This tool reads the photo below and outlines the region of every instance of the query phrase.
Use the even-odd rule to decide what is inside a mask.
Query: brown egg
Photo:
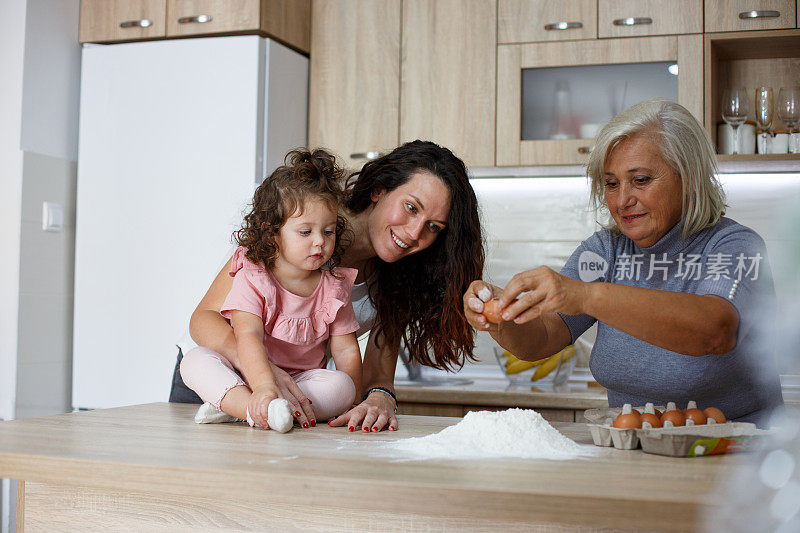
[[[647,422],[653,428],[661,428],[663,424],[660,419],[657,415],[653,413],[648,413],[646,412],[641,415],[641,420],[643,425]]]
[[[691,420],[694,425],[702,425],[706,424],[707,418],[703,412],[697,408],[696,402],[690,401],[684,411],[684,415],[686,419],[686,424],[690,426],[689,421]]]
[[[721,410],[715,407],[709,407],[705,409],[704,408],[703,412],[707,418],[707,423],[712,423],[713,419],[714,423],[725,423],[726,419],[724,415]]]
[[[613,427],[622,429],[637,428],[641,428],[641,416],[639,412],[631,408],[631,404],[625,404],[623,407],[622,413],[614,420]]]
[[[484,303],[484,309],[482,313],[489,323],[499,324],[502,320],[501,316],[502,309],[499,300],[495,298],[488,301]]]
[[[676,409],[674,402],[669,402],[667,406],[667,410],[662,414],[661,421],[664,427],[670,427],[667,425],[668,421],[671,425],[676,427],[685,425],[685,418],[682,411]]]
[[[658,428],[662,427],[662,423],[659,416],[655,413],[655,409],[653,403],[646,403],[644,411],[641,415],[642,427],[646,427],[645,424],[648,423],[650,428]]]

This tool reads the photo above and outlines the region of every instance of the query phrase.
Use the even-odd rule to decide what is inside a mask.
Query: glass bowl
[[[547,358],[532,362],[519,360],[509,352],[498,346],[494,347],[496,359],[501,370],[512,385],[537,386],[535,387],[560,385],[566,382],[572,373],[578,358],[578,351],[574,345],[570,345],[559,352]]]

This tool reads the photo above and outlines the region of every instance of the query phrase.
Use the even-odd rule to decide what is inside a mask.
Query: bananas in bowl
[[[570,345],[552,356],[535,361],[527,361],[521,360],[506,350],[495,349],[497,361],[501,369],[512,384],[517,385],[558,385],[566,382],[573,370],[576,360],[576,349],[574,345]]]

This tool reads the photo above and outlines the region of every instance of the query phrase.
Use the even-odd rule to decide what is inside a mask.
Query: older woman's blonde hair
[[[684,220],[683,238],[716,224],[725,213],[725,193],[716,177],[717,165],[715,153],[707,132],[689,111],[677,103],[661,98],[657,98],[636,104],[610,120],[597,135],[594,149],[591,153],[587,168],[587,174],[591,181],[591,201],[597,213],[608,208],[604,195],[604,168],[608,155],[622,141],[640,134],[647,135],[659,148],[662,156],[667,163],[681,178],[683,195],[682,206],[682,216]],[[610,218],[606,228],[619,233],[619,228]]]

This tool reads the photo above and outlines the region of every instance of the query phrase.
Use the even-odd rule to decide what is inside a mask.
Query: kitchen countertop
[[[505,378],[474,378],[471,383],[466,385],[452,384],[429,386],[407,382],[396,382],[395,387],[398,401],[403,402],[468,405],[483,406],[511,406],[523,408],[549,408],[578,410],[609,407],[605,389],[596,387],[588,387],[585,382],[575,383],[568,382],[562,386],[542,388],[527,386],[510,385]]]
[[[241,423],[198,425],[191,420],[197,406],[161,403],[0,422],[0,476],[24,481],[24,523],[34,529],[76,520],[89,529],[114,525],[119,528],[221,530],[249,528],[337,528],[393,530],[438,529],[529,530],[537,525],[679,530],[698,529],[704,510],[723,503],[714,483],[738,464],[735,455],[682,459],[592,446],[587,424],[552,423],[559,431],[591,450],[594,456],[565,461],[533,460],[401,460],[380,451],[378,442],[431,434],[458,422],[458,418],[399,415],[399,431],[367,434],[322,425],[309,430],[293,430],[287,434],[252,429]]]

